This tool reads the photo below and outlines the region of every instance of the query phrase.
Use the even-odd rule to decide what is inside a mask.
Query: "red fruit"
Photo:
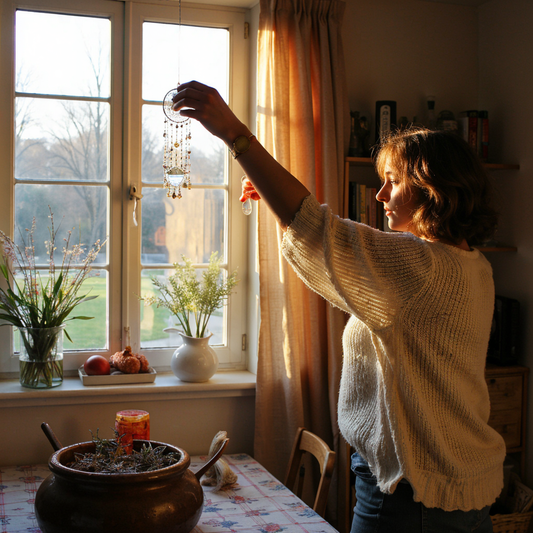
[[[87,375],[106,375],[110,374],[110,364],[108,360],[104,357],[99,355],[93,355],[88,358],[84,364],[84,370]]]

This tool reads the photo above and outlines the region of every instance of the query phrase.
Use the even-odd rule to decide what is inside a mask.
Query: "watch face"
[[[242,135],[242,136],[237,137],[234,142],[234,148],[237,153],[241,153],[245,151],[249,148],[250,144],[250,140],[246,136]]]

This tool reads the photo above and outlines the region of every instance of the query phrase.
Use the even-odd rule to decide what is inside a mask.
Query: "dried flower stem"
[[[140,451],[133,450],[132,454],[127,454],[121,442],[121,437],[115,429],[115,440],[102,439],[96,434],[92,439],[95,446],[95,453],[75,454],[75,461],[67,466],[80,471],[90,472],[126,474],[155,471],[179,462],[181,458],[180,452],[167,451],[166,445],[153,448],[150,442],[143,444]]]
[[[62,379],[63,371],[62,361],[54,358],[54,349],[60,331],[68,320],[88,320],[94,317],[80,316],[69,316],[75,307],[81,303],[97,297],[77,294],[90,272],[92,264],[105,243],[96,242],[89,250],[83,260],[84,249],[81,243],[70,246],[72,231],[68,231],[63,250],[63,257],[60,269],[56,268],[54,256],[59,228],[55,229],[53,213],[50,207],[50,240],[44,243],[49,257],[47,276],[41,274],[47,271],[36,266],[34,236],[37,222],[34,217],[26,239],[21,231],[21,246],[17,245],[10,237],[0,230],[0,239],[3,262],[0,266],[0,273],[4,278],[8,289],[0,288],[0,319],[19,328],[23,344],[27,357],[21,361],[21,384],[36,388],[40,384],[51,386],[54,379]],[[65,334],[70,341],[72,340],[65,329]],[[50,329],[58,330],[51,333]]]
[[[184,264],[174,263],[175,273],[168,278],[167,283],[152,277],[152,283],[160,291],[160,296],[147,296],[141,299],[145,301],[146,305],[154,305],[167,308],[178,320],[186,336],[201,338],[205,336],[207,325],[210,317],[213,312],[224,304],[238,281],[236,270],[224,280],[220,269],[221,259],[217,252],[213,252],[210,257],[209,265],[203,274],[201,283],[197,278],[196,273],[191,260],[182,255]],[[194,320],[194,331],[192,326]]]

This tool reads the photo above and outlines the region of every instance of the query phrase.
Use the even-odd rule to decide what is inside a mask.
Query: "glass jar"
[[[131,453],[134,439],[141,440],[150,440],[150,420],[148,411],[138,410],[124,410],[116,413],[115,428],[121,443],[127,454]]]

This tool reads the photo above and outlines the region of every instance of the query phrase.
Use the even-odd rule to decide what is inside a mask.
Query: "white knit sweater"
[[[415,501],[449,511],[479,509],[494,502],[502,488],[505,445],[501,436],[487,425],[490,407],[484,369],[494,301],[494,288],[490,264],[477,250],[467,251],[439,243],[430,243],[407,233],[382,232],[332,215],[328,206],[320,205],[314,196],[308,196],[285,234],[282,247],[283,254],[304,282],[331,303],[351,315],[343,335],[344,357],[338,411],[339,425],[344,438],[368,461],[382,491],[392,493],[403,477],[413,486]]]

